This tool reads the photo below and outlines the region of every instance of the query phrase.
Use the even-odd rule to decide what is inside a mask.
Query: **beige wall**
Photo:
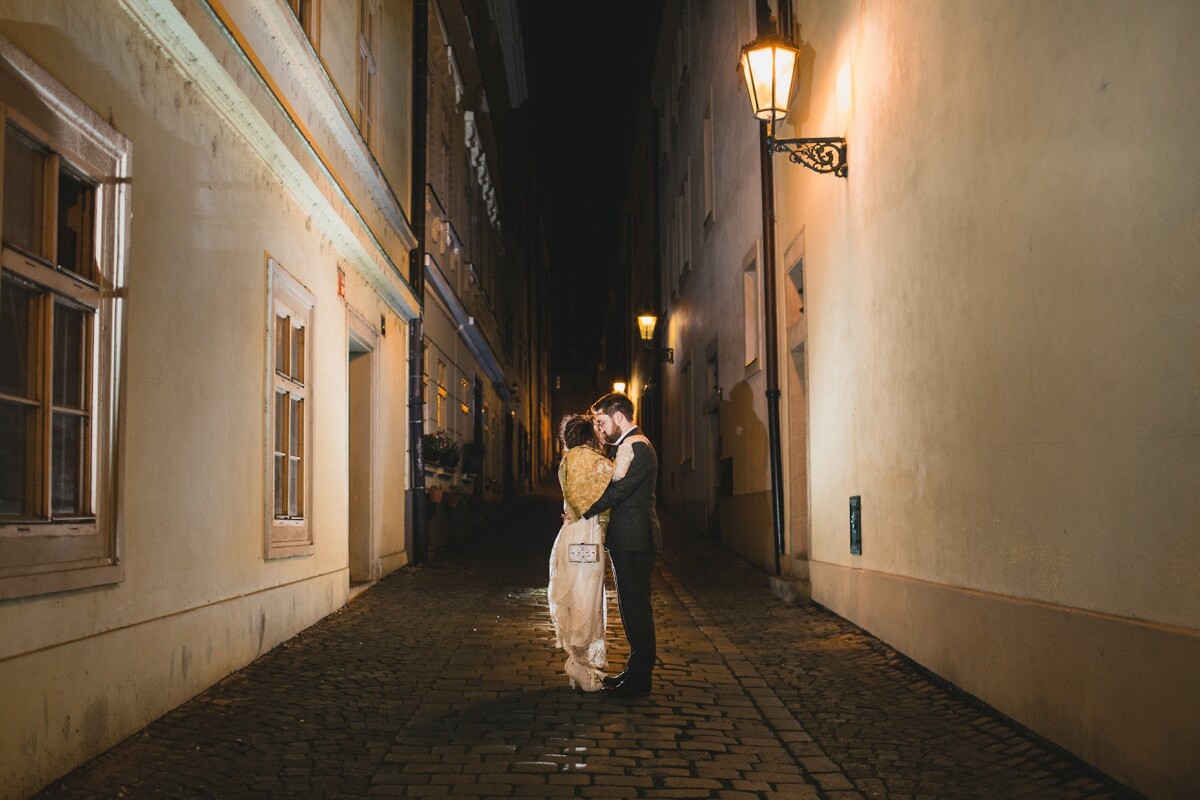
[[[1194,680],[1200,631],[1200,366],[1200,199],[1192,178],[1200,169],[1199,6],[1189,2],[854,3],[794,0],[802,73],[782,137],[845,136],[849,143],[849,178],[823,177],[775,156],[777,273],[787,524],[785,571],[811,575],[814,597],[1030,728],[1150,796],[1192,796],[1200,785]],[[668,336],[677,364],[665,368],[664,503],[685,513],[704,507],[707,464],[679,467],[681,366],[692,358],[694,376],[710,339],[719,341],[721,456],[734,458],[734,497],[720,501],[719,516],[740,522],[726,544],[769,571],[772,567],[764,375],[743,367],[740,273],[761,237],[757,124],[750,117],[735,58],[753,35],[753,2],[740,0],[682,14],[672,2],[661,33],[653,88],[666,160],[660,183],[662,237],[669,241],[675,198],[690,168],[691,272],[683,283],[664,275]],[[716,148],[716,220],[703,226],[701,119],[711,96]],[[863,497],[863,555],[849,555],[848,500]],[[804,309],[787,271],[804,259]],[[676,32],[684,29],[686,70],[679,70]],[[696,453],[708,421],[696,410]]]
[[[119,439],[125,578],[117,585],[0,603],[0,796],[22,796],[120,740],[151,720],[342,605],[347,597],[347,391],[349,314],[357,314],[378,332],[379,407],[404,408],[407,318],[414,310],[408,288],[388,268],[387,249],[412,234],[394,228],[375,246],[345,200],[366,203],[374,176],[354,174],[352,154],[330,155],[338,183],[354,194],[346,198],[311,176],[322,174],[305,145],[234,53],[216,52],[234,92],[217,98],[198,76],[181,74],[183,59],[170,60],[124,8],[148,10],[138,2],[97,6],[59,0],[0,3],[0,32],[132,141],[132,171],[124,403]],[[307,288],[315,300],[309,401],[315,547],[312,556],[265,561],[267,266],[270,256]],[[403,413],[380,413],[375,461],[376,551],[385,571],[404,564],[405,425]],[[222,40],[202,6],[189,6],[186,20],[169,7],[143,19],[178,47]],[[332,113],[308,126],[321,152],[336,154],[339,139],[328,132]],[[238,16],[252,42],[264,21]],[[257,139],[234,122],[259,118]],[[338,266],[347,274],[345,299],[338,297]],[[372,206],[379,230],[387,230],[386,215]],[[324,30],[323,45],[331,47],[332,25]]]
[[[1200,739],[1185,687],[1194,683],[1200,610],[1200,363],[1193,352],[1200,339],[1200,197],[1191,178],[1200,168],[1199,5],[1184,2],[1122,3],[796,3],[806,58],[795,114],[779,135],[848,137],[849,180],[818,176],[778,160],[780,242],[805,231],[811,440],[813,597],[1116,777],[1153,796],[1182,796],[1200,786],[1195,758]],[[848,498],[863,497],[863,556],[848,554]]]

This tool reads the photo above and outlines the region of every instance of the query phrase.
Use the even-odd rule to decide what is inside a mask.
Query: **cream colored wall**
[[[1013,2],[982,7],[958,3],[796,3],[809,69],[801,84],[798,115],[779,135],[848,137],[849,180],[817,176],[779,160],[779,241],[805,230],[808,272],[814,597],[1039,732],[1151,796],[1183,796],[1199,787],[1200,734],[1181,688],[1194,683],[1200,620],[1200,366],[1191,347],[1200,340],[1200,200],[1191,177],[1200,169],[1200,86],[1192,77],[1200,68],[1200,6],[1182,1],[1150,4]],[[848,553],[848,496],[863,497],[863,556]]]
[[[131,140],[133,177],[124,394],[120,441],[125,580],[113,586],[0,603],[0,796],[22,796],[129,735],[152,719],[343,605],[347,596],[347,307],[337,295],[337,266],[344,256],[308,210],[301,208],[279,177],[115,3],[98,8],[65,0],[0,3],[0,31]],[[274,258],[312,292],[317,306],[310,336],[314,555],[264,562],[267,370],[267,256]],[[403,562],[403,482],[406,434],[402,420],[381,415],[382,482],[397,491],[382,498],[381,550],[393,568]],[[348,300],[370,321],[386,315],[389,335],[381,339],[381,402],[398,408],[404,393],[405,327],[359,274],[351,269]]]

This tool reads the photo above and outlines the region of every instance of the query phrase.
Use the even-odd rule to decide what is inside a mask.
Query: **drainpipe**
[[[408,421],[411,482],[410,497],[412,541],[410,560],[413,564],[425,563],[428,550],[428,529],[422,439],[424,432],[424,383],[422,378],[424,362],[424,343],[423,322],[425,285],[424,274],[426,225],[425,202],[427,176],[428,36],[428,0],[413,0],[412,170],[410,180],[410,216],[417,244],[409,255],[409,282],[417,298],[421,313],[409,323],[409,362]]]
[[[763,286],[765,334],[766,388],[769,457],[775,549],[775,574],[782,575],[781,556],[785,548],[784,490],[782,473],[778,334],[777,329],[776,254],[773,156],[767,145],[768,122],[760,120],[760,154],[763,222]],[[791,1],[784,0],[780,4],[785,23],[784,34],[790,36]]]
[[[779,371],[778,367],[777,304],[775,285],[776,259],[773,158],[766,144],[768,123],[760,120],[761,142],[760,146],[763,220],[763,264],[766,384],[768,427],[768,439],[775,548],[775,574],[781,574],[781,555],[784,549],[784,521],[781,440]]]

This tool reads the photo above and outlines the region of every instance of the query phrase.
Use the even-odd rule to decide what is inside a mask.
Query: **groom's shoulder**
[[[636,449],[636,445],[640,445],[654,453],[654,448],[650,440],[644,435],[639,433],[627,437],[625,441],[621,444],[628,444],[631,449]]]

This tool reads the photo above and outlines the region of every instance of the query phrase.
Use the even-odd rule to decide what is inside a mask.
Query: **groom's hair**
[[[593,403],[592,412],[600,413],[611,416],[618,411],[622,413],[627,420],[633,421],[634,409],[631,399],[623,393],[613,392],[602,397]]]

